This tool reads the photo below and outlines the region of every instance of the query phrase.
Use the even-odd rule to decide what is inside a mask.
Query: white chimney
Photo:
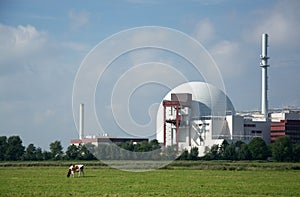
[[[78,110],[80,110],[79,115],[79,139],[83,139],[84,137],[84,104],[81,103],[80,105],[80,109]]]
[[[267,56],[268,38],[268,34],[262,34],[262,46],[260,59],[261,61],[260,66],[262,69],[262,97],[261,110],[261,114],[265,116],[264,117],[267,121],[268,115],[268,93],[268,79],[267,68],[269,67],[268,62],[269,57]]]

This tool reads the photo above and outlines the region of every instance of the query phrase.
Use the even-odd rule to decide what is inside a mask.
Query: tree
[[[191,160],[197,160],[198,158],[198,153],[199,155],[198,148],[199,147],[192,147],[188,156],[188,159]]]
[[[19,136],[10,136],[7,141],[6,159],[16,161],[14,160],[19,160],[21,159],[24,152],[25,147],[22,145],[22,141]]]
[[[252,139],[248,145],[249,150],[251,154],[252,159],[257,160],[263,160],[267,159],[267,158],[269,154],[268,148],[265,142],[262,138],[258,137],[256,137]]]
[[[205,160],[215,160],[219,159],[219,145],[215,144],[209,149],[207,146],[206,151],[207,152],[204,157]]]
[[[139,150],[136,152],[146,152],[151,151],[151,147],[152,148],[150,144],[150,143],[147,142],[149,141],[141,141],[143,142],[139,143],[140,147],[139,145]]]
[[[292,143],[290,137],[286,136],[280,136],[282,137],[278,137],[272,145],[272,154],[273,158],[277,161],[291,161],[293,156],[293,148]]]
[[[236,148],[235,144],[231,143],[232,144],[227,145],[223,154],[223,155],[222,159],[229,160],[235,160],[236,158]]]
[[[130,151],[134,151],[134,147],[135,149],[133,142],[131,141],[127,141],[123,143],[120,143],[119,145],[120,147],[126,150]]]
[[[77,146],[73,144],[71,145],[67,148],[66,155],[67,159],[72,160],[76,159],[78,156],[79,151]]]
[[[218,149],[218,159],[227,159],[224,157],[227,157],[223,154],[225,154],[225,149],[226,151],[227,146],[229,146],[229,142],[228,144],[227,140],[223,140],[223,141],[219,148]]]
[[[240,148],[238,149],[237,158],[239,160],[251,160],[251,153],[249,149],[247,144],[243,143],[245,144],[241,144]]]
[[[44,160],[42,149],[39,147],[36,149],[36,160],[40,161]]]
[[[0,136],[0,161],[2,161],[6,160],[6,153],[8,145],[7,141],[7,137],[5,136]]]
[[[62,152],[63,148],[60,141],[55,141],[51,143],[50,146],[50,150],[52,159],[58,160],[62,158],[63,150]]]
[[[79,150],[77,155],[77,159],[82,160],[93,160],[95,159],[94,155],[90,153],[89,149],[86,149],[88,148],[84,145],[80,146],[79,145],[78,150]]]
[[[300,160],[300,143],[296,143],[298,144],[294,144],[293,147],[293,161],[299,162]]]
[[[151,149],[152,150],[156,150],[161,148],[161,147],[157,139],[154,139],[150,141]]]
[[[37,151],[35,146],[33,145],[35,144],[29,144],[27,147],[23,156],[23,159],[29,161],[33,161],[37,160],[37,154],[36,156]]]
[[[53,157],[52,156],[51,152],[49,152],[45,150],[42,152],[43,160],[49,160]]]
[[[178,160],[188,160],[188,156],[189,156],[188,150],[184,150],[178,158]]]

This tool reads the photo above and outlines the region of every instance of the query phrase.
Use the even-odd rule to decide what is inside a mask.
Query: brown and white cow
[[[70,177],[71,174],[73,178],[74,176],[75,172],[78,172],[78,177],[80,177],[81,173],[84,177],[84,165],[72,165],[72,163],[68,170],[67,177]]]

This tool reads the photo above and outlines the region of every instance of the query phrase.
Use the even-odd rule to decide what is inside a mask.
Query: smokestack
[[[267,95],[268,89],[268,81],[267,68],[269,67],[268,62],[269,57],[267,56],[268,38],[268,34],[262,34],[262,46],[260,60],[261,60],[260,65],[260,66],[262,69],[262,97],[261,110],[261,114],[265,116],[264,117],[267,121],[268,115],[268,97],[267,99],[268,93]]]
[[[83,139],[84,137],[84,104],[81,103],[80,105],[80,109],[78,110],[80,110],[79,115],[79,139]]]

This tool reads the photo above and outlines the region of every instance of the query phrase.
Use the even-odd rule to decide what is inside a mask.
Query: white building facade
[[[230,142],[239,140],[248,142],[255,137],[262,137],[268,144],[270,141],[270,125],[268,120],[256,117],[247,117],[242,115],[236,114],[233,106],[230,100],[223,91],[209,84],[202,82],[189,82],[179,86],[170,91],[165,97],[159,108],[157,116],[157,139],[165,146],[174,146],[180,151],[189,150],[193,147],[197,147],[199,151],[199,156],[203,156],[206,149],[215,144],[222,144],[223,140],[225,139]]]

